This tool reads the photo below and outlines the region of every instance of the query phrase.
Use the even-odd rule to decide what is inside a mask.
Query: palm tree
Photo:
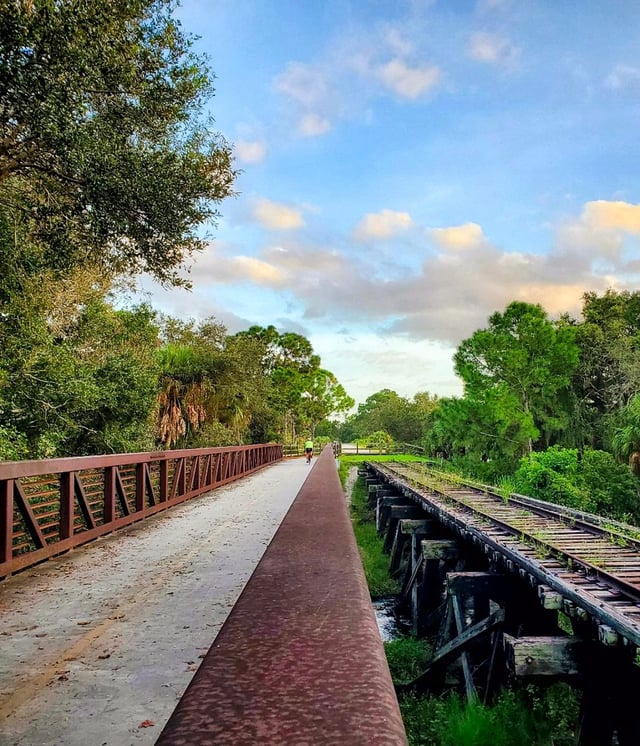
[[[207,384],[198,368],[196,355],[188,346],[169,343],[160,351],[159,356],[162,372],[160,380],[160,390],[158,400],[157,428],[159,440],[166,449],[173,447],[191,431],[197,431],[207,418],[207,414],[205,404],[208,392]]]

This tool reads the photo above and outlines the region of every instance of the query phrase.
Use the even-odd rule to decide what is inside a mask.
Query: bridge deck
[[[274,464],[253,475],[177,506],[144,522],[18,574],[0,584],[0,743],[21,746],[60,744],[67,746],[122,746],[154,743],[282,520],[310,471],[303,458]]]
[[[406,744],[405,734],[347,511],[331,451],[327,447],[318,460],[274,538],[159,739],[158,746],[201,745],[280,744]]]

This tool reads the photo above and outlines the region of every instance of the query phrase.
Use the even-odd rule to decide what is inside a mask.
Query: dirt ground
[[[278,463],[249,477],[181,505],[121,533],[107,537],[0,583],[0,743],[6,746],[122,746],[154,743],[306,478],[311,468],[302,458]]]

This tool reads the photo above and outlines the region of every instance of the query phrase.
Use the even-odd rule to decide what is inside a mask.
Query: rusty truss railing
[[[0,578],[121,528],[248,474],[282,458],[281,444],[260,445],[64,458],[34,461],[0,462]]]

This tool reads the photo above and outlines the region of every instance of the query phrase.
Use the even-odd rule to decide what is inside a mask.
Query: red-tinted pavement
[[[361,565],[332,451],[327,448],[318,459],[275,536],[157,742],[158,746],[274,744],[321,746],[330,744],[405,745],[407,741]]]

